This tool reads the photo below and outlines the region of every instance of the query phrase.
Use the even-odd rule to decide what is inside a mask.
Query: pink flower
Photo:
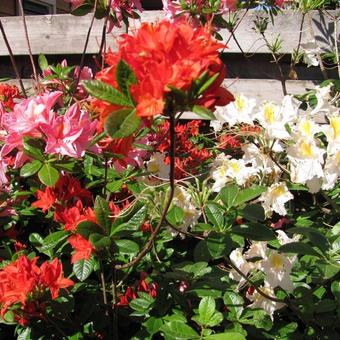
[[[49,124],[54,116],[52,109],[57,100],[62,94],[62,92],[57,91],[55,92],[47,93],[43,95],[24,100],[15,106],[13,112],[3,112],[2,115],[1,123],[4,129],[10,134],[16,132],[22,135],[40,135],[38,128],[41,123]]]
[[[0,107],[1,123],[5,135],[4,140],[4,145],[0,152],[0,156],[3,157],[9,154],[12,150],[17,149],[17,152],[14,164],[15,168],[21,167],[29,158],[23,153],[23,137],[26,136],[34,138],[41,137],[40,126],[42,124],[50,124],[55,114],[52,108],[63,92],[56,91],[24,100],[20,103],[15,105],[12,112],[7,112]]]
[[[78,104],[73,104],[64,115],[55,117],[50,124],[41,124],[41,129],[47,138],[47,142],[45,152],[51,154],[56,154],[65,155],[76,158],[82,157],[89,146],[92,136],[96,129],[97,121],[91,121],[88,113],[80,110]],[[96,147],[91,150],[97,151]]]

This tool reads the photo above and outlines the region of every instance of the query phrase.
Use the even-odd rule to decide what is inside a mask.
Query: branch
[[[241,276],[252,286],[253,286],[256,291],[262,296],[274,302],[282,303],[287,304],[286,300],[276,298],[265,293],[259,288],[256,285],[256,284],[245,275],[243,273],[232,261],[226,258],[226,260],[233,269]],[[218,267],[223,270],[223,266],[222,268],[220,264]]]
[[[77,88],[80,80],[81,72],[82,69],[84,65],[85,60],[85,56],[89,40],[93,25],[95,17],[98,1],[99,0],[95,0],[94,9],[93,15],[91,21],[87,34],[85,43],[81,59],[80,63],[78,76],[77,79],[75,86],[75,92]]]
[[[128,263],[121,265],[115,265],[115,269],[125,269],[138,264],[149,251],[150,250],[157,235],[162,225],[166,218],[166,215],[169,209],[174,195],[175,187],[175,127],[175,114],[172,112],[170,112],[170,172],[170,191],[169,196],[162,213],[159,221],[156,227],[152,233],[148,241],[140,253],[132,260]]]
[[[19,82],[22,93],[25,98],[27,98],[26,90],[25,89],[21,78],[17,67],[13,53],[7,38],[7,37],[2,23],[0,19],[0,29],[6,46],[9,53],[10,58],[12,66],[16,75],[16,78]]]
[[[39,81],[35,65],[29,39],[25,15],[22,3],[22,0],[19,0],[19,4],[22,18],[24,27],[25,35],[25,37],[29,53],[29,57],[31,62],[33,73],[34,78],[37,86],[39,86]]]
[[[102,55],[104,52],[105,54],[106,46],[105,48],[106,42],[106,37],[107,25],[110,13],[110,11],[112,0],[109,0],[108,6],[107,9],[107,13],[105,17],[102,33],[102,37],[99,52],[99,56],[102,60],[102,69],[104,66],[104,59]]]

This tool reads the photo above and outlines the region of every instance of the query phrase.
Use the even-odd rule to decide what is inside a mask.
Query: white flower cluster
[[[242,254],[242,248],[238,248],[232,251],[230,255],[230,259],[235,266],[242,272],[242,276],[234,269],[229,273],[230,278],[238,282],[239,289],[246,281],[244,277],[248,276],[251,271],[262,271],[265,275],[263,286],[259,288],[262,292],[271,297],[275,297],[274,288],[279,287],[288,292],[293,291],[294,287],[290,274],[293,266],[297,259],[296,255],[291,256],[287,256],[267,247],[267,242],[253,242],[248,250]],[[283,307],[284,303],[276,302],[264,297],[256,291],[251,294],[247,292],[247,298],[253,303],[248,306],[251,308],[262,308],[273,318],[274,311]],[[292,242],[296,242],[299,236],[295,236],[290,239],[283,231],[279,230],[277,234],[280,245]]]
[[[215,113],[218,120],[211,123],[216,132],[221,131],[226,122],[230,131],[237,132],[237,124],[245,124],[258,128],[260,132],[249,141],[245,141],[242,147],[243,155],[241,159],[234,159],[223,154],[218,155],[212,165],[211,176],[214,181],[212,191],[219,192],[227,182],[234,181],[240,186],[247,185],[255,181],[269,183],[268,191],[261,198],[266,211],[270,216],[272,210],[282,215],[286,214],[284,203],[293,198],[284,183],[280,183],[283,172],[289,175],[290,182],[306,185],[310,192],[315,193],[321,189],[328,190],[332,189],[337,182],[340,174],[340,121],[339,108],[332,105],[332,99],[330,94],[331,84],[324,87],[315,86],[315,95],[318,103],[314,108],[310,108],[306,111],[299,110],[299,103],[290,96],[285,96],[280,106],[272,102],[264,102],[257,110],[255,99],[249,99],[242,95],[236,95],[235,101],[225,107],[218,108]],[[321,114],[324,120],[323,124],[318,123]]]

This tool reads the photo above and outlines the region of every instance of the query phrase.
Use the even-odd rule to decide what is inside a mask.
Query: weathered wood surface
[[[69,14],[62,15],[30,16],[26,17],[33,54],[80,54],[83,49],[92,14],[81,17],[76,17]],[[279,33],[283,41],[282,53],[291,53],[298,43],[301,18],[300,13],[285,13],[275,17],[275,27],[269,23],[266,35],[271,42]],[[268,53],[268,50],[260,36],[251,28],[254,26],[253,21],[257,12],[249,11],[242,21],[235,34],[243,49],[247,53]],[[2,21],[15,55],[26,55],[27,51],[22,22],[20,17],[2,17]],[[316,10],[313,14],[313,23],[318,43],[324,48],[334,45],[334,23],[327,17],[321,16]],[[92,54],[98,52],[102,33],[103,20],[95,20],[88,47],[87,53]],[[165,17],[163,11],[144,11],[141,16],[141,21],[154,22]],[[116,44],[116,39],[125,29],[114,29],[108,36],[108,45],[115,50]],[[241,53],[234,40],[230,39],[226,53]],[[311,36],[306,22],[305,23],[302,36],[302,42],[311,41]],[[7,50],[2,39],[0,39],[0,56],[8,55]],[[218,32],[224,37],[225,41],[229,40],[230,34],[226,29]],[[140,20],[133,20],[129,29],[133,30],[140,25]],[[337,31],[340,32],[340,26]]]
[[[222,85],[227,88],[233,93],[243,94],[249,96],[256,99],[258,103],[260,103],[266,100],[269,101],[279,102],[282,100],[283,96],[280,82],[276,80],[262,79],[226,79]],[[291,94],[300,94],[304,93],[306,89],[314,87],[315,83],[312,81],[288,81],[286,82],[288,93]],[[28,79],[24,79],[23,81],[26,88],[28,89],[32,87],[32,80]],[[11,80],[6,83],[18,85],[18,80]]]
[[[265,79],[226,79],[222,85],[234,94],[243,94],[250,98],[256,99],[257,106],[266,101],[272,101],[278,104],[282,102],[283,95],[280,81]],[[315,84],[313,81],[289,80],[286,83],[288,93],[293,95],[305,93],[306,89],[314,88]],[[191,112],[184,112],[181,118],[184,119],[202,119],[199,116]],[[24,86],[29,92],[32,88],[32,79],[23,79]],[[315,118],[317,122],[322,124],[326,122],[324,115],[322,114]],[[6,83],[18,86],[18,80],[11,80]]]

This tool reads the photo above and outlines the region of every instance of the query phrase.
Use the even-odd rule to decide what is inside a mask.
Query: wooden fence
[[[258,12],[249,10],[234,33],[244,53],[242,53],[234,38],[230,36],[230,32],[224,28],[219,32],[228,47],[224,51],[222,56],[228,68],[228,77],[225,81],[225,85],[234,93],[243,93],[255,98],[260,102],[264,100],[279,101],[282,97],[282,91],[277,68],[275,64],[271,62],[272,58],[266,45],[260,35],[254,31],[254,20]],[[53,62],[66,58],[78,64],[83,50],[92,14],[81,17],[66,14],[64,15],[29,16],[26,18],[33,55],[44,54]],[[276,16],[274,27],[270,22],[265,34],[269,41],[273,41],[279,34],[283,42],[282,49],[283,56],[280,62],[285,76],[288,93],[293,94],[303,93],[306,88],[311,88],[323,78],[318,66],[309,68],[301,64],[296,67],[298,80],[289,80],[290,56],[298,44],[302,16],[298,13],[289,12]],[[312,31],[314,31],[317,43],[324,52],[333,47],[335,39],[334,32],[335,24],[330,18],[316,11],[312,14],[311,27],[306,19],[302,29],[301,42],[305,43],[312,40]],[[1,19],[10,43],[24,78],[31,72],[27,55],[27,49],[21,17],[3,17]],[[93,64],[92,56],[98,53],[101,39],[103,22],[95,19],[87,50],[87,64]],[[14,77],[10,67],[7,49],[2,39],[0,39],[0,78],[8,76]],[[164,15],[163,11],[144,11],[141,16],[141,21],[132,19],[129,30],[135,30],[143,21],[154,22],[162,19]],[[114,50],[116,46],[116,39],[124,32],[124,28],[113,30],[107,37],[108,46]],[[336,69],[327,70],[330,78],[337,78]],[[30,87],[30,81],[26,80],[25,84]],[[340,31],[339,26],[336,32]]]

